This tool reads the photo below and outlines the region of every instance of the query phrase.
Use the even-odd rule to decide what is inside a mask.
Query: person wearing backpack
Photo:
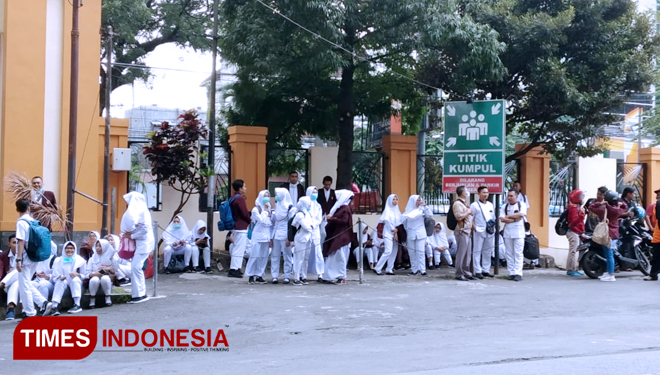
[[[289,285],[293,267],[293,255],[290,241],[288,239],[288,223],[295,213],[296,209],[293,205],[290,194],[288,189],[279,187],[275,189],[275,197],[276,205],[272,221],[273,225],[273,248],[270,256],[271,260],[270,264],[272,283],[276,285],[279,281],[280,259],[284,257],[284,283]]]
[[[247,208],[245,196],[247,188],[243,180],[237,179],[232,184],[235,193],[230,204],[232,215],[235,222],[232,232],[234,239],[231,255],[230,268],[228,273],[228,277],[242,278],[243,275],[241,271],[245,252],[247,245],[247,234],[251,221],[250,213]]]
[[[314,221],[311,215],[311,199],[306,196],[299,199],[296,212],[293,218],[292,225],[297,229],[294,240],[295,241],[293,263],[294,278],[293,285],[298,286],[307,284],[306,272],[307,268],[303,260],[308,259],[307,253],[309,253],[312,236]]]
[[[489,194],[489,189],[485,186],[480,186],[477,190],[479,199],[472,203],[470,207],[472,211],[474,220],[474,230],[472,236],[473,247],[472,254],[472,261],[474,274],[473,276],[479,279],[486,277],[495,277],[489,273],[491,265],[491,259],[493,252],[496,227],[494,208],[493,204],[488,200]]]
[[[457,249],[455,263],[455,278],[460,281],[466,281],[475,279],[470,272],[471,252],[471,235],[473,224],[473,213],[466,203],[469,198],[469,193],[465,186],[458,186],[456,192],[458,199],[452,204],[452,211],[458,225],[454,228],[454,234],[456,239]]]
[[[574,190],[568,196],[569,202],[567,206],[567,213],[568,231],[566,232],[566,236],[569,243],[569,250],[566,263],[567,276],[574,277],[582,277],[584,275],[578,271],[578,252],[577,250],[580,244],[580,235],[584,233],[585,211],[582,205],[584,198],[584,192],[580,190]]]
[[[16,209],[20,216],[16,225],[17,252],[16,259],[16,269],[18,272],[18,285],[20,298],[23,308],[23,317],[32,317],[37,315],[35,304],[40,307],[39,312],[45,311],[48,303],[31,281],[39,262],[48,260],[38,260],[37,253],[40,249],[35,249],[29,246],[31,235],[38,235],[34,227],[36,220],[31,217],[29,210],[29,201],[25,199],[21,199],[16,202]],[[50,238],[48,238],[48,252],[50,255]],[[33,247],[36,239],[33,239]]]
[[[251,212],[251,224],[252,228],[251,239],[252,246],[245,273],[249,277],[248,284],[267,284],[263,278],[268,261],[268,255],[270,242],[272,237],[271,234],[272,224],[270,200],[270,193],[266,190],[261,190],[255,202],[255,206]]]
[[[605,245],[601,245],[603,248],[606,260],[606,266],[607,272],[599,277],[600,281],[607,282],[612,282],[616,281],[614,274],[615,269],[614,256],[614,251],[619,247],[619,218],[623,215],[627,214],[627,205],[620,200],[617,193],[610,190],[604,194],[604,200],[601,202],[594,202],[589,207],[589,211],[597,215],[600,222],[607,219],[607,223],[610,242],[609,246]]]

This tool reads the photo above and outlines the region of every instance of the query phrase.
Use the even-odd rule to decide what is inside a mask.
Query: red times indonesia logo
[[[90,355],[97,345],[97,317],[38,317],[22,320],[16,327],[13,337],[13,360],[77,360],[85,358]]]

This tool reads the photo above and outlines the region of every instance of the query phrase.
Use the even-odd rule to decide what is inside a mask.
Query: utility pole
[[[102,223],[101,234],[104,238],[108,233],[108,211],[109,189],[110,167],[109,153],[110,143],[111,120],[110,113],[110,102],[112,74],[112,59],[113,37],[113,30],[112,26],[108,26],[106,31],[107,35],[106,54],[106,73],[105,102],[104,106],[106,111],[105,116],[104,152],[103,198],[102,213]]]
[[[216,113],[216,86],[217,76],[216,67],[218,43],[218,0],[214,0],[213,16],[214,18],[213,25],[212,48],[212,70],[210,86],[209,121],[209,139],[208,166],[213,173],[208,177],[207,198],[207,231],[209,235],[209,248],[213,251],[213,225],[215,205],[215,129],[216,125],[215,121]]]
[[[73,0],[71,42],[71,59],[70,96],[69,127],[68,171],[67,180],[67,235],[72,238],[74,223],[74,198],[76,167],[77,119],[78,121],[78,87],[79,65],[79,18],[80,0]]]

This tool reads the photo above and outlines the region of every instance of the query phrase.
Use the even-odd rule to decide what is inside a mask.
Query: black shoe
[[[482,272],[482,275],[483,277],[494,278],[494,275],[490,274],[487,272]]]
[[[107,302],[109,303],[105,303],[103,307],[110,307],[114,304],[111,302]]]
[[[419,275],[423,276],[427,276],[427,273],[425,272],[421,272],[421,274]]]
[[[199,266],[198,266],[193,269],[190,271],[196,273],[200,273],[204,272],[204,269]]]
[[[206,267],[203,272],[206,274],[212,274],[213,272],[211,268],[210,267]]]
[[[447,265],[452,268],[455,268],[455,266],[456,265],[452,264]]]
[[[471,280],[466,277],[467,276],[462,275],[461,276],[457,276],[455,279],[459,281],[468,281]]]
[[[248,284],[255,284],[255,280],[253,276],[250,276],[248,282]]]
[[[285,278],[283,282],[284,284],[288,284],[290,283],[290,279],[289,278]]]
[[[522,281],[522,276],[520,275],[515,275],[514,280],[515,281]]]
[[[272,280],[272,284],[278,284],[279,280],[277,278],[273,278]]]
[[[230,269],[228,273],[228,277],[238,278],[242,278],[243,277],[238,270],[236,270]]]
[[[319,277],[317,280],[318,283],[323,283],[323,281],[322,277]]]
[[[373,270],[375,274],[379,276],[383,275],[384,274],[380,271],[378,271],[374,269],[375,270]]]
[[[258,277],[255,279],[255,283],[258,284],[262,284],[262,285],[267,283],[262,277]]]
[[[411,272],[408,273],[407,276],[415,276],[416,274],[416,273],[411,271]]]
[[[515,275],[510,275],[507,279],[511,281],[513,281],[515,279]]]
[[[656,281],[658,280],[658,276],[656,275],[654,276],[649,276],[644,278],[643,280],[646,281]]]
[[[399,264],[397,264],[393,267],[395,270],[399,270],[404,268],[403,265]]]
[[[42,316],[47,309],[48,305],[48,301],[45,301],[42,305],[38,310],[37,312],[37,316]]]
[[[31,316],[29,316],[25,313],[23,313],[19,315],[19,319],[20,319],[24,320],[28,318],[34,317],[37,315]]]
[[[308,279],[302,279],[299,281],[301,281],[303,285],[307,285],[309,284],[307,280]]]
[[[434,270],[436,267],[432,265],[429,265],[428,268],[430,270]]]
[[[169,268],[166,268],[165,270],[165,274],[171,274],[172,273]]]
[[[194,272],[192,268],[193,267],[188,266],[184,268],[183,272],[185,273],[189,273]]]
[[[404,266],[404,270],[405,268],[406,270],[411,268],[411,265],[409,264],[405,264]]]
[[[471,276],[467,276],[465,277],[469,280],[475,280],[475,277],[470,275]]]
[[[481,280],[485,278],[484,277],[481,273],[476,273],[472,276],[476,277],[476,278]]]
[[[389,271],[384,274],[388,275],[395,275],[395,273],[391,271]]]

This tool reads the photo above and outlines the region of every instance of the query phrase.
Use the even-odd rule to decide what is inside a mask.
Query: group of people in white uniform
[[[203,220],[198,220],[192,230],[189,229],[184,218],[178,214],[163,232],[162,237],[164,248],[163,252],[164,256],[164,266],[166,273],[170,272],[168,267],[173,255],[183,255],[184,261],[184,272],[212,273],[211,266],[211,252],[209,244],[209,236],[207,230],[207,223]],[[199,266],[200,254],[202,254],[204,267]]]
[[[44,316],[60,314],[60,303],[65,292],[69,289],[74,305],[67,311],[72,314],[82,311],[81,300],[84,286],[88,288],[90,296],[89,308],[96,308],[96,295],[103,292],[105,307],[112,305],[111,299],[112,285],[131,285],[132,297],[129,303],[139,303],[148,300],[143,269],[144,263],[154,248],[154,239],[150,214],[143,195],[134,191],[123,196],[129,206],[121,219],[121,236],[109,235],[102,239],[97,231],[90,232],[84,244],[91,249],[91,253],[80,254],[78,245],[72,241],[65,242],[58,257],[58,246],[51,241],[51,254],[48,259],[36,262],[30,259],[27,249],[30,233],[28,221],[34,221],[29,212],[29,200],[20,200],[15,203],[20,216],[15,236],[10,239],[10,249],[9,254],[10,270],[0,282],[0,286],[7,294],[8,307],[5,320],[12,320],[16,317],[14,309],[20,301],[23,309],[23,317],[30,317],[39,314]],[[126,255],[118,257],[123,242],[131,244],[126,246]]]

